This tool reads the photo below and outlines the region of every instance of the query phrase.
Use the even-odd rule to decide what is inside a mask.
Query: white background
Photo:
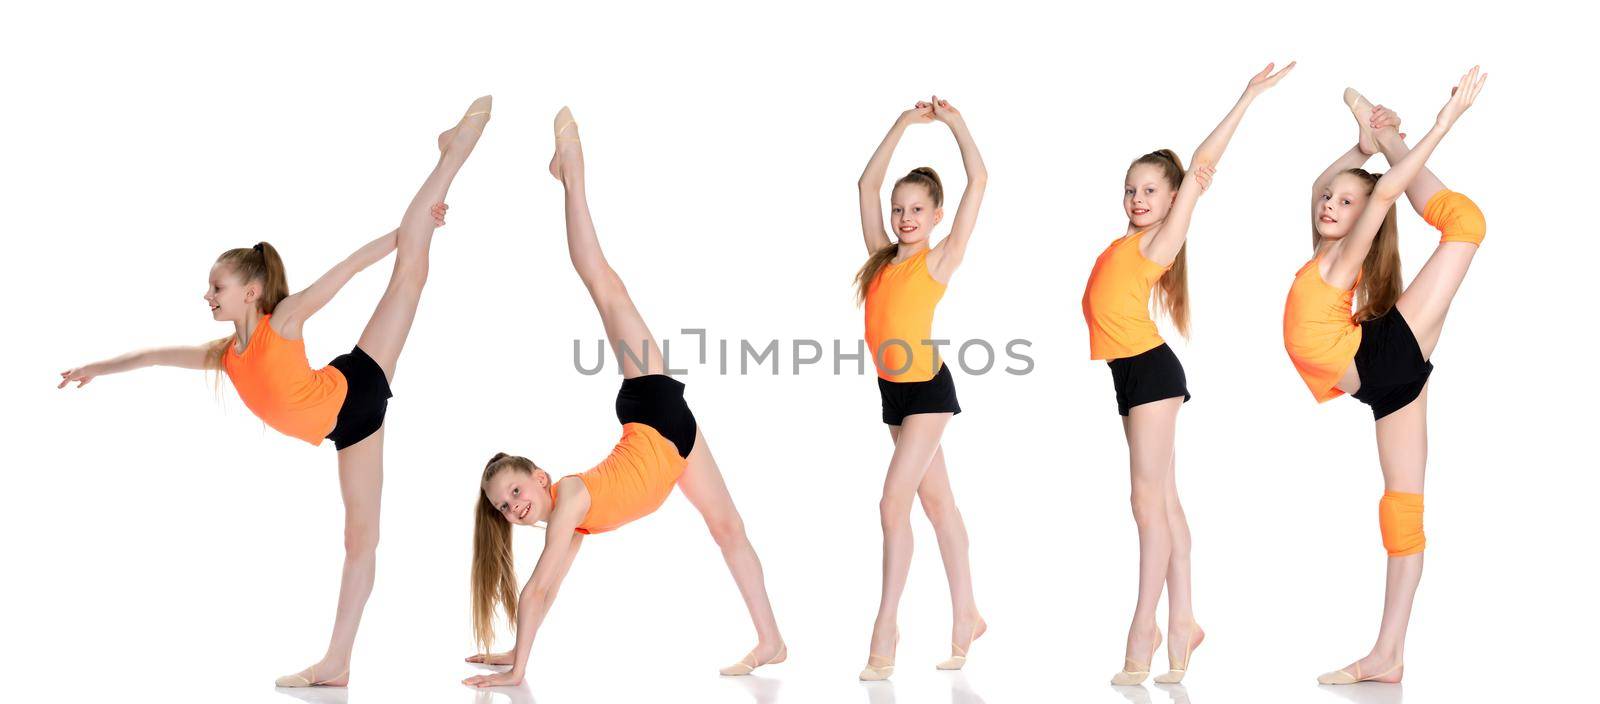
[[[1592,264],[1592,39],[1577,11],[1347,3],[1229,9],[1116,5],[1028,10],[917,2],[870,9],[853,4],[487,7],[463,3],[339,8],[309,2],[256,7],[35,4],[10,10],[2,42],[5,212],[3,392],[3,699],[55,696],[285,702],[270,681],[321,657],[331,620],[342,552],[334,454],[273,433],[200,373],[161,369],[103,378],[81,390],[55,391],[57,371],[140,346],[198,342],[227,334],[201,302],[208,266],[220,251],[266,238],[282,251],[297,286],[393,225],[436,157],[432,140],[479,94],[495,94],[495,119],[450,194],[450,224],[436,236],[431,277],[390,403],[381,569],[357,645],[349,693],[317,692],[312,701],[467,701],[469,521],[482,462],[499,449],[525,454],[560,474],[589,467],[615,443],[614,378],[574,372],[571,340],[599,336],[599,321],[565,256],[559,186],[546,175],[552,113],[569,103],[583,126],[592,206],[603,243],[656,334],[687,350],[694,326],[716,338],[856,340],[862,327],[849,282],[863,258],[853,182],[896,113],[935,90],[964,111],[992,177],[972,246],[941,307],[935,331],[946,338],[1031,339],[1034,374],[955,375],[965,413],[950,423],[945,446],[971,538],[978,601],[991,627],[962,676],[933,671],[948,651],[949,599],[932,535],[921,515],[893,685],[857,684],[879,588],[877,499],[890,450],[872,374],[832,376],[828,364],[779,375],[728,376],[691,364],[688,393],[761,556],[792,659],[743,682],[714,675],[754,643],[748,619],[714,545],[685,499],[587,545],[539,639],[520,702],[695,701],[699,702],[1338,701],[1584,698],[1591,651],[1594,461],[1578,447],[1593,428]],[[1429,166],[1486,211],[1491,234],[1449,316],[1430,393],[1429,553],[1408,645],[1405,685],[1318,691],[1313,677],[1365,654],[1377,630],[1384,562],[1374,518],[1381,487],[1368,408],[1348,399],[1315,405],[1281,349],[1281,305],[1294,272],[1310,255],[1305,210],[1309,181],[1355,138],[1339,92],[1348,84],[1398,111],[1418,138],[1462,72],[1477,62],[1492,74],[1483,96],[1441,145]],[[1120,183],[1129,160],[1159,146],[1190,154],[1265,62],[1301,64],[1247,114],[1190,232],[1194,340],[1178,345],[1195,397],[1179,416],[1179,476],[1194,535],[1196,612],[1209,634],[1184,688],[1112,689],[1135,591],[1137,542],[1127,503],[1126,452],[1104,363],[1090,361],[1078,300],[1095,255],[1123,230]],[[351,347],[388,277],[389,261],[360,276],[305,329],[317,364]],[[909,131],[889,173],[929,163],[944,176],[953,203],[964,182],[949,130],[934,124]],[[1400,241],[1409,279],[1438,237],[1403,206]],[[529,574],[541,534],[519,529],[519,569]]]

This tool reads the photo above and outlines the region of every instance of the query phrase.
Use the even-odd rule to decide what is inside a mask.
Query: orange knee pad
[[[1459,193],[1442,188],[1428,200],[1423,212],[1424,220],[1442,233],[1441,242],[1465,242],[1480,245],[1486,233],[1486,223],[1482,212],[1471,199]]]
[[[1426,541],[1423,526],[1423,494],[1386,491],[1379,504],[1379,520],[1383,543],[1390,557],[1400,557],[1424,552]]]

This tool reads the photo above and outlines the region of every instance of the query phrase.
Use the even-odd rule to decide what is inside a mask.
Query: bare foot
[[[582,152],[578,132],[578,127],[568,107],[563,107],[554,118],[555,149],[549,167],[552,176],[559,180],[563,177],[563,162],[574,164],[581,168],[582,160]]]
[[[280,677],[275,682],[275,686],[286,688],[298,688],[318,686],[333,687],[342,687],[347,686],[349,679],[349,672],[348,663],[331,663],[325,660],[313,665],[295,674]]]
[[[1379,148],[1371,126],[1372,111],[1373,105],[1357,91],[1352,88],[1346,88],[1343,95],[1344,102],[1351,111],[1358,123],[1358,148],[1364,155],[1372,155],[1377,153]]]
[[[439,135],[438,145],[442,154],[458,149],[464,150],[461,155],[463,159],[473,148],[490,118],[492,103],[492,96],[482,96],[474,101],[457,125]]]
[[[465,658],[465,661],[471,663],[478,663],[490,665],[513,665],[515,661],[513,652],[508,652],[492,654],[475,654]]]

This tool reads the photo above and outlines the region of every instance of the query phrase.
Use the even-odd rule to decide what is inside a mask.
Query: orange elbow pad
[[[1480,245],[1486,233],[1486,223],[1483,213],[1471,199],[1459,193],[1446,189],[1442,189],[1430,198],[1423,211],[1424,220],[1442,233],[1441,242],[1465,242]]]
[[[1423,526],[1423,494],[1386,491],[1379,504],[1379,520],[1383,543],[1390,557],[1400,557],[1424,552],[1426,541]]]

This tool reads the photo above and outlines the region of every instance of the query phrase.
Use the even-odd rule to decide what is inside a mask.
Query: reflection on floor
[[[984,700],[972,688],[965,674],[959,671],[951,671],[945,674],[949,678],[952,704],[984,704]],[[868,704],[896,704],[893,681],[884,680],[877,682],[860,682],[861,687],[866,691]]]
[[[1350,685],[1317,685],[1319,689],[1347,700],[1359,704],[1401,704],[1403,697],[1403,684],[1393,683],[1364,682]]]

